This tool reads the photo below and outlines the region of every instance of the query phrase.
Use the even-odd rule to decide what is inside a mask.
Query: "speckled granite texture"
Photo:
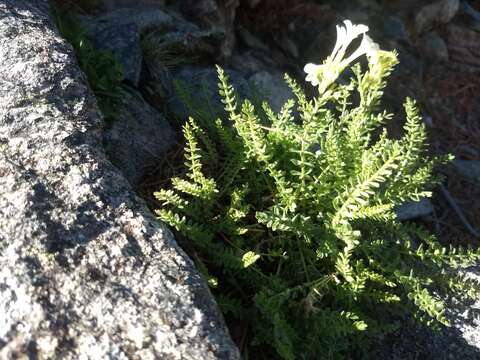
[[[46,0],[1,0],[0,8],[0,358],[80,359],[236,359],[240,356],[229,336],[222,319],[207,287],[190,260],[178,246],[169,231],[159,225],[119,172],[106,160],[101,143],[102,120],[91,92],[87,87],[85,78],[78,68],[72,49],[57,33],[50,19]]]

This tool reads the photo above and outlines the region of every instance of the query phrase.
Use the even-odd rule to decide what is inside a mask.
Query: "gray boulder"
[[[454,18],[458,11],[460,7],[460,0],[439,0],[425,6],[418,11],[415,17],[414,24],[414,29],[417,34],[421,34],[431,29],[436,25],[447,24]]]
[[[180,7],[182,11],[187,17],[200,24],[204,28],[216,32],[220,31],[224,35],[220,53],[221,57],[227,58],[231,55],[236,42],[235,31],[235,20],[237,7],[239,6],[240,2],[239,0],[230,0],[226,1],[216,0],[182,0]]]
[[[96,6],[101,8],[103,10],[111,10],[116,9],[122,7],[132,7],[147,6],[151,7],[158,6],[165,6],[165,0],[94,0]]]
[[[202,30],[197,26],[184,20],[180,17],[176,17],[175,25],[167,29],[162,28],[148,32],[144,37],[142,43],[142,49],[146,66],[148,71],[148,75],[145,80],[150,86],[165,82],[171,68],[177,66],[194,61],[199,61],[203,59],[211,60],[217,56],[223,35],[217,32],[206,30]]]
[[[286,102],[287,100],[295,98],[293,93],[286,83],[281,73],[273,73],[265,71],[261,71],[249,77],[249,80],[256,88],[263,101],[267,101],[273,110],[276,112],[280,111],[282,107]]]
[[[444,62],[444,63],[448,62],[449,58],[447,44],[439,34],[435,32],[427,32],[420,40],[419,47],[419,51],[423,56],[424,58],[433,63],[439,63]]]
[[[193,59],[197,60],[202,57],[212,58],[217,56],[224,40],[224,33],[222,29],[214,28],[205,30],[186,20],[178,13],[172,10],[168,12],[157,8],[140,7],[134,8],[118,8],[98,17],[82,17],[89,30],[89,34],[97,48],[112,51],[119,63],[124,67],[125,79],[135,86],[139,83],[143,60],[146,64],[153,77],[159,77],[158,73],[171,66]]]
[[[214,120],[218,117],[224,117],[224,106],[221,101],[218,91],[218,78],[216,70],[212,67],[205,68],[191,65],[187,65],[178,68],[172,75],[174,85],[168,91],[170,93],[166,102],[168,111],[178,120],[183,121],[189,116],[198,117],[200,116]],[[251,97],[251,90],[248,83],[239,72],[232,70],[225,70],[240,99]]]
[[[47,0],[5,0],[0,3],[0,215],[0,358],[81,359],[239,359],[239,354],[228,334],[221,316],[203,279],[195,269],[193,263],[177,245],[170,232],[157,222],[120,173],[107,161],[101,144],[102,120],[84,75],[79,71],[71,48],[58,36],[49,17]]]
[[[427,216],[433,213],[434,209],[433,205],[428,198],[423,198],[418,201],[409,201],[397,207],[395,211],[398,220],[409,220]]]
[[[154,163],[163,155],[168,151],[171,146],[175,144],[175,134],[168,122],[159,112],[145,101],[140,94],[133,90],[129,92],[124,92],[122,97],[119,101],[115,113],[115,119],[109,122],[104,133],[104,143],[107,154],[110,161],[121,170],[124,175],[133,187],[137,186],[144,172],[145,167]]]
[[[109,50],[122,67],[124,79],[130,82],[132,85],[137,86],[139,82],[142,65],[142,51],[140,43],[140,33],[136,24],[132,23],[126,24],[112,24],[109,26],[95,32],[95,36],[93,37],[95,48],[103,50]]]
[[[94,26],[101,30],[106,27],[114,25],[124,26],[130,24],[135,24],[139,32],[143,33],[150,30],[168,27],[173,25],[175,21],[171,15],[158,8],[142,6],[142,4],[137,2],[131,1],[131,7],[115,7],[109,12],[100,16],[93,18],[95,22]]]
[[[236,52],[231,58],[229,62],[231,68],[244,74],[251,76],[257,72],[264,71],[274,68],[277,64],[271,59],[268,51],[262,51],[253,49],[241,52]]]
[[[476,160],[453,160],[452,164],[457,173],[466,178],[480,185],[480,161]]]
[[[141,35],[153,29],[160,29],[174,25],[174,19],[162,10],[155,8],[145,8],[141,6],[137,8],[118,8],[98,17],[92,17],[86,16],[82,18],[83,22],[88,27],[88,32],[96,48],[111,51],[118,62],[122,65],[124,72],[124,78],[136,87],[139,83],[143,60],[141,42]]]
[[[480,300],[468,301],[450,296],[441,298],[448,304],[445,314],[451,325],[450,327],[441,326],[437,333],[427,327],[414,326],[411,319],[404,319],[399,322],[400,327],[397,331],[381,336],[369,353],[370,358],[382,360],[394,360],[417,359],[433,360],[442,359],[480,359]],[[465,278],[478,281],[480,277],[478,266],[475,266],[459,270]]]
[[[395,40],[403,42],[409,42],[409,35],[404,22],[400,17],[394,16],[381,17],[383,25],[383,33],[386,38]]]

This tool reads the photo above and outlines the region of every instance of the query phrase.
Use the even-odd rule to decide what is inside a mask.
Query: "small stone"
[[[446,43],[443,39],[438,33],[434,32],[429,32],[422,37],[420,41],[419,50],[422,54],[424,58],[433,63],[448,62],[449,58],[448,48]]]
[[[434,210],[433,205],[430,200],[426,198],[422,198],[421,200],[416,202],[412,201],[407,202],[399,206],[395,210],[397,217],[397,219],[401,221],[405,220],[409,220],[426,216],[430,215]]]
[[[261,40],[253,34],[247,29],[243,27],[239,27],[237,30],[240,40],[242,40],[248,48],[256,49],[264,51],[269,51],[269,47]]]
[[[212,123],[218,117],[225,118],[224,104],[221,101],[218,91],[218,76],[216,70],[212,67],[207,68],[190,65],[186,65],[178,68],[172,75],[174,80],[181,89],[190,99],[191,104],[185,104],[177,89],[174,88],[174,83],[167,91],[170,95],[166,101],[167,109],[174,117],[180,121],[185,121],[190,116],[196,117],[196,113],[206,113],[211,119]],[[239,95],[241,99],[250,98],[251,96],[250,86],[243,76],[237,71],[226,69],[225,72],[229,77],[231,83]]]
[[[434,26],[438,24],[446,24],[450,22],[458,12],[460,5],[460,0],[440,0],[428,5],[424,6],[417,14],[415,18],[414,27],[416,34],[421,34],[432,28]]]
[[[221,31],[224,35],[221,48],[220,46],[220,57],[227,58],[231,55],[235,45],[236,40],[235,31],[235,26],[236,10],[240,3],[239,0],[222,1],[208,0],[182,0],[180,3],[180,7],[182,11],[188,18],[193,20],[208,30]]]
[[[147,165],[154,163],[171,148],[176,141],[175,134],[165,117],[145,101],[140,94],[133,90],[124,93],[122,98],[118,103],[115,113],[116,117],[110,121],[104,132],[104,145],[110,160],[113,164],[119,168],[133,187],[137,186],[142,176]]]
[[[123,71],[124,79],[130,82],[132,85],[137,86],[139,82],[142,63],[142,52],[140,44],[140,34],[137,26],[133,23],[122,25],[113,25],[103,28],[102,30],[95,34],[94,40],[95,48],[103,50],[108,50],[112,52],[114,57],[122,67]]]
[[[288,86],[280,73],[271,73],[266,71],[262,71],[255,74],[249,78],[249,81],[253,83],[262,99],[268,102],[274,112],[278,112],[287,100],[294,98],[294,96],[291,90]]]
[[[401,18],[394,16],[386,16],[383,22],[383,31],[385,36],[391,39],[399,41],[408,41],[408,34],[403,21]]]
[[[451,163],[455,169],[460,175],[473,181],[480,184],[480,160],[455,160]]]
[[[423,118],[423,120],[426,126],[432,128],[434,127],[434,124],[432,116],[428,115],[424,115]]]
[[[139,82],[143,59],[140,40],[142,35],[147,31],[154,29],[164,29],[172,26],[175,22],[170,15],[159,9],[125,8],[119,8],[96,18],[88,17],[82,17],[82,21],[87,25],[89,37],[91,38],[98,49],[110,50],[113,54],[118,62],[122,65],[124,73],[124,79],[130,82],[133,86],[137,86]]]

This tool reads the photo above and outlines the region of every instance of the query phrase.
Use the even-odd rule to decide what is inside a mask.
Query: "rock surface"
[[[111,51],[116,60],[122,67],[124,79],[132,84],[132,85],[137,86],[139,82],[142,64],[142,50],[140,44],[140,33],[138,27],[133,23],[119,25],[117,24],[113,24],[95,33],[94,42],[95,47],[98,49]]]
[[[425,59],[434,63],[441,62],[447,63],[449,59],[449,55],[447,45],[443,39],[438,33],[434,32],[429,32],[423,36],[420,41],[420,51]]]
[[[215,32],[220,31],[223,33],[224,37],[222,47],[221,45],[220,58],[228,58],[232,53],[236,40],[234,28],[235,17],[237,8],[240,4],[240,0],[183,0],[181,3],[181,9],[189,18],[198,22],[207,29]]]
[[[449,304],[445,315],[451,323],[451,327],[441,327],[440,333],[436,333],[429,329],[413,326],[406,321],[400,329],[384,337],[370,354],[372,359],[389,360],[432,359],[460,359],[471,360],[480,359],[480,334],[478,330],[480,323],[480,300],[465,302],[451,297],[444,300]],[[479,280],[480,275],[477,267],[470,267],[462,271],[467,278]]]
[[[433,205],[430,200],[426,198],[422,198],[421,200],[416,202],[410,201],[396,208],[395,211],[398,220],[402,220],[401,221],[414,219],[429,215],[433,213],[434,209]]]
[[[430,29],[435,25],[440,24],[446,24],[450,22],[454,17],[457,13],[460,7],[460,0],[440,0],[425,6],[416,14],[414,26],[416,34],[421,34],[426,31]]]
[[[190,116],[197,117],[203,115],[198,112],[207,112],[210,119],[215,119],[218,117],[224,118],[224,107],[218,94],[218,78],[216,70],[212,67],[205,68],[197,66],[187,65],[179,68],[172,74],[174,81],[182,88],[181,92],[189,98],[187,104],[177,90],[171,90],[167,103],[168,110],[174,117],[180,121],[184,121]],[[226,74],[230,77],[230,82],[236,90],[240,99],[251,98],[250,86],[240,73],[232,70],[226,70]]]
[[[281,73],[273,73],[262,71],[251,76],[249,80],[256,88],[261,96],[261,101],[267,101],[271,107],[275,112],[279,112],[284,104],[290,99],[294,99],[295,98],[293,93],[286,83]]]
[[[125,7],[154,6],[165,6],[165,0],[95,0],[96,6],[103,8],[101,9],[110,10],[115,9],[121,7]]]
[[[478,184],[480,184],[480,160],[453,160],[452,164],[456,171],[462,176],[473,181]]]
[[[106,160],[101,144],[102,121],[91,93],[74,60],[73,51],[57,34],[48,16],[47,0],[4,0],[0,5],[0,218],[0,358],[125,359],[239,359],[238,352],[229,337],[221,317],[205,283],[188,258],[177,245],[170,233],[157,223],[120,173]]]
[[[114,25],[118,25],[123,26],[129,24],[135,24],[137,27],[139,32],[143,34],[145,32],[150,30],[173,26],[175,20],[173,17],[161,9],[148,7],[143,7],[137,4],[137,6],[124,8],[122,7],[118,7],[107,13],[94,18],[95,23],[94,26],[100,29]]]
[[[139,82],[143,58],[141,43],[141,36],[148,31],[161,29],[174,25],[174,20],[170,15],[159,9],[151,8],[124,8],[120,7],[101,16],[92,18],[88,16],[82,18],[87,27],[89,35],[98,49],[108,50],[112,52],[118,62],[122,65],[124,72],[124,79],[130,82],[132,85],[137,86]]]
[[[175,144],[176,139],[175,134],[165,117],[145,101],[139,93],[132,90],[129,92],[125,92],[121,99],[118,103],[114,120],[110,121],[104,133],[104,143],[107,154],[110,161],[121,170],[124,175],[133,187],[137,187],[142,176],[146,166],[152,164],[168,151],[171,146]]]

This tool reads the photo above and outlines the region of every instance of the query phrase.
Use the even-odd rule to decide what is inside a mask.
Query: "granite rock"
[[[480,185],[480,160],[453,160],[452,165],[458,174]]]
[[[415,17],[414,24],[414,29],[417,34],[421,34],[431,29],[436,25],[443,24],[448,24],[455,16],[459,10],[460,6],[460,0],[439,0],[425,6],[419,10]]]
[[[433,213],[434,210],[433,205],[430,200],[426,198],[423,198],[419,201],[410,201],[398,206],[395,210],[396,215],[398,220],[409,220],[427,216]]]
[[[145,101],[139,93],[134,90],[123,92],[122,98],[118,101],[114,119],[106,127],[104,134],[104,144],[109,160],[120,169],[132,186],[136,187],[139,183],[147,166],[153,164],[175,144],[175,134],[170,125],[163,115]]]
[[[181,9],[184,14],[195,22],[200,24],[203,28],[212,31],[217,32],[219,31],[223,33],[223,39],[220,51],[220,58],[227,58],[232,54],[236,41],[235,31],[234,27],[237,7],[239,6],[240,2],[239,0],[183,0],[181,3]]]
[[[97,49],[108,50],[112,52],[116,59],[122,66],[124,73],[124,79],[134,86],[138,86],[142,67],[143,56],[141,44],[141,37],[145,32],[171,27],[175,22],[174,18],[160,9],[154,8],[145,8],[141,7],[135,8],[119,8],[97,17],[92,17],[86,16],[82,18],[83,23],[87,26],[89,36]]]
[[[421,38],[419,46],[419,51],[425,59],[433,63],[437,63],[441,62],[446,63],[449,59],[449,55],[447,45],[443,39],[438,33],[434,32],[428,32]]]
[[[166,101],[168,110],[174,117],[180,121],[185,121],[190,116],[196,117],[201,116],[208,116],[213,121],[218,117],[225,118],[224,106],[218,93],[218,78],[216,70],[212,67],[207,68],[191,65],[187,65],[178,68],[172,75],[173,80],[172,83],[177,85],[177,90],[174,84]],[[226,69],[225,73],[230,77],[230,82],[238,93],[240,99],[251,98],[251,88],[240,72]],[[179,94],[178,90],[179,86],[183,94]],[[190,99],[185,99],[185,95]],[[187,104],[185,100],[189,100]]]
[[[178,246],[170,232],[153,217],[118,170],[107,161],[102,146],[102,120],[84,75],[79,70],[71,47],[60,38],[48,16],[48,0],[4,0],[0,4],[0,234],[0,358],[117,359],[239,359],[239,353],[229,336],[221,316],[204,280],[195,269],[193,263]]]
[[[251,76],[249,80],[256,88],[262,101],[266,101],[275,112],[279,112],[287,100],[295,98],[293,93],[286,83],[281,73],[273,73],[265,71],[260,71]]]
[[[124,79],[132,84],[132,85],[137,86],[139,82],[142,65],[142,51],[140,43],[140,33],[138,27],[133,23],[129,23],[127,24],[113,24],[96,32],[94,38],[94,44],[97,49],[106,50],[110,51],[118,62],[122,67]]]

